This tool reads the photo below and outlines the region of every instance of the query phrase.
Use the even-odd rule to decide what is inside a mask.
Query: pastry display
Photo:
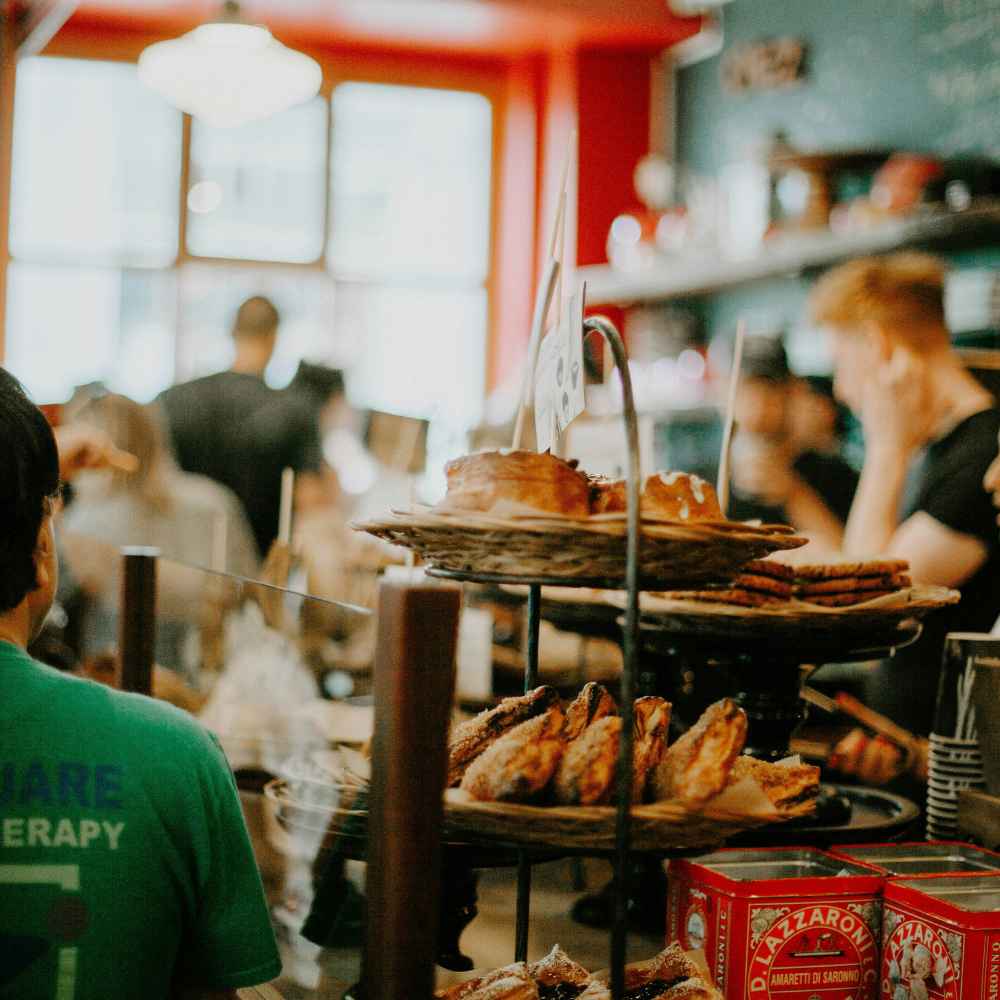
[[[562,757],[566,745],[561,734],[565,717],[559,705],[553,705],[542,714],[518,725],[491,745],[468,766],[459,786],[477,799],[487,801],[531,802],[549,784]]]
[[[517,963],[435,993],[436,1000],[519,1000],[530,997],[539,1000],[611,1000],[605,974],[595,976],[573,961],[557,944],[545,958],[532,964]],[[625,966],[625,1000],[722,1000],[722,995],[705,981],[701,970],[675,942],[648,961]]]
[[[720,793],[726,787],[735,761],[743,749],[746,740],[747,722],[746,714],[732,699],[726,698],[710,706],[690,729],[665,751],[661,761],[653,773],[650,783],[655,800],[676,798],[692,806],[702,805]]]
[[[549,454],[524,451],[495,451],[471,454],[452,461],[446,464],[447,491],[444,507],[483,512],[494,511],[505,503],[530,508],[540,512],[578,518],[588,517],[590,513],[590,481],[571,464]]]
[[[509,699],[498,707],[531,699],[534,706],[545,705],[538,715],[511,727],[470,758],[463,758],[465,769],[459,787],[476,801],[593,806],[613,804],[622,722],[609,693],[599,684],[589,683],[565,711],[541,689],[521,699]],[[648,696],[636,700],[633,707],[633,801],[637,803],[673,799],[697,809],[725,790],[746,740],[746,714],[729,698],[711,705],[692,728],[669,747],[667,740],[672,705],[661,698]],[[751,774],[768,778],[764,789],[773,788],[775,805],[799,801],[808,786],[815,786],[816,774],[786,770],[772,778],[766,770]],[[488,718],[499,710],[494,708],[458,728],[468,731],[489,728]]]
[[[447,784],[449,788],[459,784],[469,764],[493,743],[519,724],[546,711],[550,707],[559,703],[559,696],[554,688],[542,686],[522,696],[506,698],[496,706],[457,726],[450,734]]]

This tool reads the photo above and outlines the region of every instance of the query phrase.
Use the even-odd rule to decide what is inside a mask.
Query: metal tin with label
[[[925,841],[912,843],[845,845],[831,849],[831,854],[877,868],[889,877],[927,877],[931,876],[1000,874],[1000,854],[966,843],[942,841]]]
[[[885,911],[879,1000],[1000,1000],[1000,880],[995,876],[974,877],[966,875],[928,879],[896,879],[886,883],[884,898]]]
[[[811,848],[722,850],[693,859],[670,861],[666,940],[680,940],[686,949],[703,948],[715,981],[727,1000],[877,1000],[883,874],[867,866]]]

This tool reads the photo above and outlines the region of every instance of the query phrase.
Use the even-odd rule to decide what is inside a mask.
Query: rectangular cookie
[[[890,576],[908,572],[910,566],[906,560],[887,559],[862,562],[843,562],[795,566],[795,579],[800,582],[821,580],[879,576]]]
[[[892,591],[907,588],[912,585],[911,577],[903,573],[890,575],[831,579],[811,581],[800,584],[796,588],[798,593],[806,595],[829,593],[845,593],[855,591],[870,591],[879,590]]]

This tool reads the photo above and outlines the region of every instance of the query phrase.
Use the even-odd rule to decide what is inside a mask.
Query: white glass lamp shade
[[[138,78],[178,108],[213,126],[230,127],[266,117],[314,97],[321,85],[322,71],[316,60],[281,45],[265,27],[236,23],[210,23],[198,27],[179,38],[151,45],[142,52],[138,65]]]

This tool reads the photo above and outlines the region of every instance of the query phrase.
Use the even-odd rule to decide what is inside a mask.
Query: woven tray
[[[903,622],[921,619],[931,612],[958,602],[961,594],[948,588],[922,585],[849,607],[828,608],[791,599],[786,605],[749,608],[733,605],[663,598],[655,594],[641,594],[640,607],[642,621],[663,631],[710,637],[813,641],[831,636],[841,646],[851,637],[868,641],[890,636]],[[608,591],[607,602],[624,607],[621,594]]]
[[[498,517],[473,513],[419,509],[411,511],[395,511],[389,516],[357,523],[351,527],[414,550],[433,567],[454,571],[579,580],[624,581],[626,520],[621,514],[601,515],[586,519],[526,516]],[[646,586],[654,582],[663,589],[730,579],[745,563],[779,550],[795,549],[807,543],[788,526],[757,526],[734,522],[670,522],[645,518],[641,524],[640,574]]]
[[[552,807],[476,801],[457,788],[445,792],[443,837],[452,842],[561,848],[599,852],[614,850],[616,813],[613,807]],[[694,811],[677,800],[632,807],[631,848],[638,851],[662,851],[717,846],[730,836],[774,822],[781,822],[811,813],[812,803],[784,812],[741,814],[723,809]],[[279,822],[289,830],[321,836],[324,847],[330,848],[341,836],[364,837],[366,826],[366,812],[340,806],[338,790],[314,787],[316,783],[276,779],[265,786],[265,796],[273,804]]]

